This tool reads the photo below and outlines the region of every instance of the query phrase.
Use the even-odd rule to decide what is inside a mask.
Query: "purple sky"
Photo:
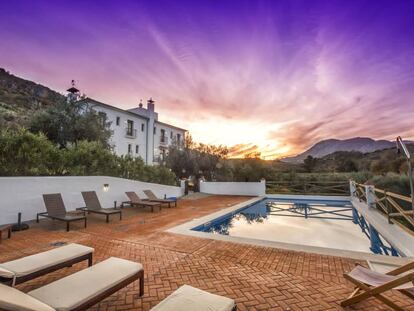
[[[90,97],[124,108],[136,106],[140,99],[154,98],[161,120],[189,129],[196,141],[234,146],[235,153],[258,149],[267,158],[299,152],[320,139],[362,136],[392,139],[397,135],[414,139],[414,1],[307,1],[235,1],[17,1],[0,1],[0,65],[12,73],[63,91],[74,78],[79,88]]]

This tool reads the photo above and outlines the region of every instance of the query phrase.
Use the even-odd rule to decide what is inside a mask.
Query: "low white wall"
[[[264,180],[258,182],[206,182],[204,181],[200,182],[200,192],[209,194],[228,195],[236,195],[259,196],[264,196],[266,189]]]
[[[147,198],[142,191],[150,188],[158,197],[171,196],[179,197],[183,195],[183,188],[137,181],[119,178],[102,176],[66,176],[64,177],[0,177],[0,224],[15,223],[17,219],[18,212],[22,212],[22,219],[25,221],[35,219],[37,213],[46,211],[43,200],[42,194],[53,193],[61,193],[67,210],[74,210],[79,207],[85,206],[83,199],[81,195],[81,191],[96,191],[102,206],[105,207],[113,207],[115,200],[119,206],[122,201],[128,201],[125,191],[135,191],[141,198]],[[104,184],[109,184],[109,190],[104,192]]]

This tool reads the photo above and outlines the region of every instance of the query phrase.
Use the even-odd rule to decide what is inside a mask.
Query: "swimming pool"
[[[352,204],[347,200],[300,199],[272,198],[266,198],[218,217],[195,227],[190,230],[227,236],[293,244],[370,253],[370,242],[358,226],[352,222]]]

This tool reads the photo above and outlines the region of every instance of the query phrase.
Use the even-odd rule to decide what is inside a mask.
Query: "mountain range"
[[[379,150],[387,149],[395,147],[395,142],[390,141],[386,140],[375,140],[370,138],[364,137],[357,137],[353,138],[341,140],[339,139],[329,139],[320,141],[304,152],[295,156],[283,158],[282,161],[292,163],[301,163],[309,155],[316,158],[320,158],[338,151],[355,151],[365,153],[373,152]]]

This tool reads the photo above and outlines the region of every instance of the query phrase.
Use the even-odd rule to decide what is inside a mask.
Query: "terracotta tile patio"
[[[75,223],[69,233],[65,232],[63,223],[44,220],[39,224],[31,224],[30,230],[13,234],[12,240],[4,240],[0,247],[0,262],[6,261],[52,248],[52,242],[75,242],[90,246],[95,248],[94,263],[111,256],[115,256],[141,262],[145,269],[145,294],[143,298],[138,297],[138,284],[134,283],[96,305],[92,310],[148,310],[184,283],[221,295],[234,298],[240,310],[342,310],[338,303],[351,292],[352,288],[342,277],[343,272],[351,269],[356,264],[354,260],[343,258],[265,248],[177,235],[163,232],[168,228],[194,218],[248,199],[245,197],[211,196],[192,200],[181,200],[178,208],[164,209],[157,214],[130,208],[124,208],[124,220],[120,221],[115,220],[107,224],[96,215],[88,215],[89,223],[87,229],[83,229]],[[17,286],[25,292],[41,286],[86,267],[86,263],[82,263]],[[388,310],[383,304],[371,299],[348,310]],[[414,302],[406,300],[400,293],[392,293],[392,299],[409,310],[414,310]]]

